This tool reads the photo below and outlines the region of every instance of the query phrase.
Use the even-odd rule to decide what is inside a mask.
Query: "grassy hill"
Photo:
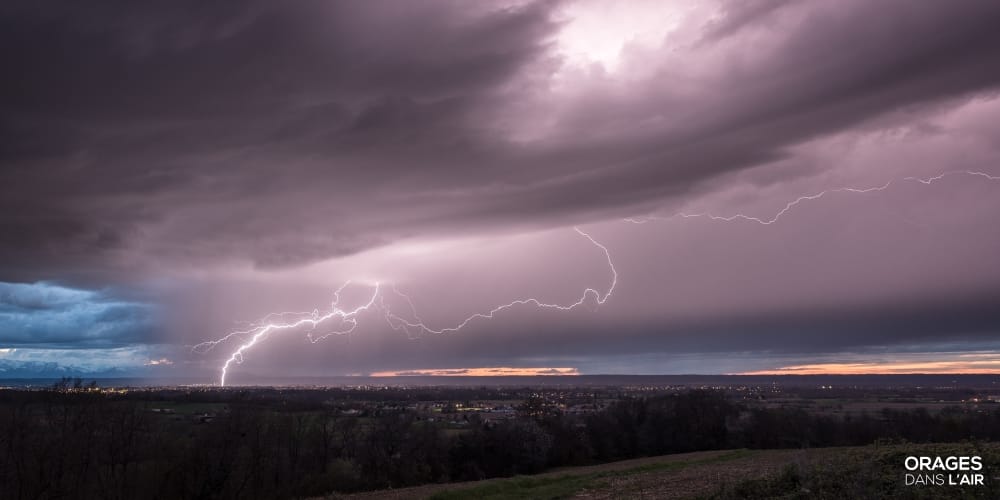
[[[900,445],[796,450],[734,450],[701,452],[637,459],[592,466],[561,469],[538,475],[380,491],[332,498],[369,499],[418,499],[441,500],[476,499],[666,499],[681,498],[726,499],[749,498],[831,498],[1000,498],[1000,446],[993,444],[962,443],[958,444],[904,444]],[[981,486],[908,486],[904,484],[904,458],[910,455],[944,456],[977,455],[983,458],[985,484]]]

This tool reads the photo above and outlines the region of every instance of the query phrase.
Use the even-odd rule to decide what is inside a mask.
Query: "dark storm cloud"
[[[766,38],[768,52],[743,51],[748,64],[726,65],[707,56],[698,91],[681,93],[664,84],[684,69],[649,54],[652,73],[624,98],[612,98],[597,85],[571,106],[549,105],[539,86],[561,63],[552,39],[561,26],[548,3],[510,7],[429,2],[315,2],[234,4],[223,2],[102,3],[8,2],[0,10],[1,104],[0,183],[0,279],[34,279],[50,275],[97,276],[156,258],[201,262],[242,257],[263,266],[292,265],[360,251],[411,236],[446,234],[490,227],[533,227],[606,218],[695,190],[702,180],[784,157],[785,148],[820,134],[834,132],[892,110],[993,88],[1000,79],[999,7],[994,1],[945,3],[876,2],[794,5],[766,2],[724,9],[725,17],[705,25],[702,41],[691,52],[723,50],[742,32],[779,14],[790,16]],[[554,127],[537,137],[518,141],[519,132],[550,118]],[[650,118],[672,116],[669,125],[648,125]]]
[[[154,253],[213,255],[220,245],[263,263],[299,262],[352,252],[388,241],[366,222],[320,224],[314,213],[343,219],[380,184],[419,168],[420,153],[461,144],[481,98],[538,55],[551,24],[542,7],[481,13],[442,4],[344,4],[325,2],[239,6],[233,4],[165,2],[154,8],[124,2],[115,5],[7,4],[1,22],[7,78],[2,82],[4,187],[2,233],[8,236],[2,250],[6,276],[31,276],[41,270],[20,268],[20,263],[52,264],[57,260],[70,268],[106,264],[136,240],[148,237]],[[146,228],[181,218],[162,239],[149,235]],[[246,242],[263,238],[276,242],[273,249],[242,250]],[[197,205],[198,217],[173,216],[179,207]],[[323,235],[312,242],[300,236],[311,229]],[[183,248],[174,248],[173,238],[184,238]]]
[[[228,344],[204,356],[169,349],[223,335],[237,321],[257,319],[270,311],[329,307],[329,290],[345,279],[357,279],[345,294],[365,295],[374,280],[400,282],[438,326],[529,294],[571,304],[581,286],[605,286],[602,256],[571,231],[537,231],[582,223],[612,251],[621,278],[614,296],[593,315],[515,309],[456,335],[405,341],[373,315],[359,327],[359,339],[333,339],[326,348],[279,335],[247,358],[262,370],[284,370],[289,359],[312,359],[300,369],[332,369],[344,371],[472,366],[540,357],[755,351],[806,355],[865,349],[931,350],[945,342],[985,345],[993,341],[1000,319],[993,310],[1000,275],[989,262],[1000,240],[987,230],[997,183],[955,175],[929,186],[910,181],[873,196],[835,196],[804,204],[775,226],[707,224],[704,219],[639,227],[612,222],[621,217],[688,209],[764,214],[801,194],[833,185],[880,185],[890,178],[960,169],[991,171],[998,158],[995,95],[1000,82],[1000,4],[991,1],[798,3],[776,0],[680,5],[439,1],[401,2],[6,2],[0,6],[0,348],[17,363],[49,362],[47,351],[116,348],[122,352],[94,361],[95,369],[169,359],[202,367],[230,354]],[[680,25],[648,38],[635,20],[649,12],[670,27],[672,10],[688,12]],[[170,312],[159,322],[150,303]]]

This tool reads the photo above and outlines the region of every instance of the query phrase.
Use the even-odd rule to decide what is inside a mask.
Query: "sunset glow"
[[[744,375],[823,375],[844,374],[857,375],[880,374],[1000,374],[1000,358],[971,360],[959,359],[944,361],[917,361],[881,362],[825,363],[795,365],[740,373]]]
[[[470,376],[477,377],[500,376],[571,376],[580,375],[578,369],[569,367],[549,367],[527,368],[505,367],[475,367],[471,368],[427,369],[392,371],[383,371],[372,373],[372,377],[421,376]]]

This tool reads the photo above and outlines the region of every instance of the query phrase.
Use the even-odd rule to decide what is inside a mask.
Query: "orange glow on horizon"
[[[470,368],[426,369],[391,371],[384,371],[371,373],[372,377],[422,376],[475,376],[479,377],[488,376],[550,376],[554,375],[573,376],[580,374],[578,369],[570,367],[549,367],[527,368],[503,367],[472,367]]]
[[[795,365],[762,370],[742,372],[737,374],[744,375],[839,375],[912,374],[1000,374],[1000,358],[976,360],[960,359],[945,361],[915,361],[881,362],[824,363]]]

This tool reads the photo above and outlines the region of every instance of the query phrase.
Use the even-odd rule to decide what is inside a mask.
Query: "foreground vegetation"
[[[676,499],[727,500],[763,499],[936,499],[940,498],[987,499],[1000,497],[1000,485],[993,476],[1000,461],[1000,444],[967,442],[946,444],[904,444],[802,449],[798,450],[737,450],[671,455],[567,469],[536,475],[461,484],[428,486],[358,495],[366,500],[415,499],[443,500],[480,499],[496,500],[585,498],[590,500],[647,498],[661,500]],[[945,456],[977,455],[988,465],[983,486],[907,485],[904,480],[904,458],[910,455]]]
[[[452,489],[431,495],[429,500],[461,500],[466,499],[499,500],[535,498],[553,499],[568,498],[577,493],[588,490],[595,491],[610,489],[612,479],[642,474],[677,471],[691,466],[722,463],[752,455],[748,450],[734,450],[712,457],[689,460],[677,460],[654,463],[618,470],[598,471],[580,474],[568,473],[543,477],[520,477],[469,487]]]
[[[713,391],[684,391],[647,397],[627,397],[603,410],[584,415],[569,415],[539,399],[525,399],[512,419],[487,422],[473,418],[459,431],[400,407],[351,415],[325,403],[323,393],[267,391],[260,393],[221,391],[165,401],[157,394],[117,394],[71,391],[0,391],[0,498],[288,498],[530,474],[558,467],[592,464],[639,457],[704,450],[785,448],[794,449],[904,441],[916,443],[1000,440],[1000,411],[954,407],[931,414],[922,409],[881,411],[872,414],[832,416],[791,408],[748,407]],[[616,480],[614,475],[537,479],[519,477],[504,487],[554,498]],[[817,488],[817,469],[803,465],[770,482],[752,483],[719,492],[720,498],[740,498],[746,491],[796,495],[795,488]],[[844,467],[845,479],[864,472]],[[474,496],[495,495],[485,490]]]
[[[824,499],[837,500],[846,498],[869,499],[1000,499],[1000,484],[995,477],[1000,460],[1000,446],[977,443],[956,443],[958,444],[904,445],[850,449],[831,453],[815,452],[807,459],[788,463],[780,473],[760,478],[747,479],[722,487],[707,499],[722,500],[774,498],[793,499]],[[981,456],[984,464],[984,484],[980,486],[946,485],[907,485],[903,477],[906,471],[902,465],[908,455],[946,456]]]

